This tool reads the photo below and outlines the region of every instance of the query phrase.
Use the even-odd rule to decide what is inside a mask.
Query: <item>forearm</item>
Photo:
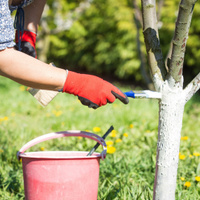
[[[66,79],[66,71],[63,69],[57,68],[44,63],[32,57],[20,52],[13,49],[6,49],[2,51],[0,51],[0,75],[7,77],[19,83],[30,87],[42,89],[57,90],[62,89]]]
[[[25,16],[24,28],[27,30],[37,33],[38,26],[40,22],[41,16],[43,12],[44,7],[46,2],[46,0],[34,0],[34,2],[29,5],[28,6],[24,8]]]

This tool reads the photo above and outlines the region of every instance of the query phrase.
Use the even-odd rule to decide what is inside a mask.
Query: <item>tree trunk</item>
[[[158,137],[157,150],[157,154],[156,173],[154,185],[154,195],[153,200],[174,200],[175,198],[176,181],[179,156],[179,150],[181,133],[182,123],[185,101],[185,96],[181,88],[176,88],[173,90],[169,89],[168,82],[164,82],[162,90],[162,99],[160,102],[160,111]]]

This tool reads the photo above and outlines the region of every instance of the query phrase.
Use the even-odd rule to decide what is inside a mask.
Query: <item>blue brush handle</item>
[[[129,91],[124,93],[127,97],[129,97],[135,98],[135,93],[133,91]]]

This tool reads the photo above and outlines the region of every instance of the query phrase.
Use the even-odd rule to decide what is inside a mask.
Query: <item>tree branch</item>
[[[137,49],[139,58],[141,62],[140,65],[140,70],[143,78],[147,85],[149,89],[153,90],[155,89],[152,82],[149,74],[146,68],[147,68],[147,63],[145,55],[146,54],[142,51],[141,46],[140,35],[140,31],[142,27],[142,15],[141,10],[138,6],[136,0],[133,0],[134,15],[134,19],[137,30],[136,38],[137,44]]]
[[[184,90],[186,97],[186,102],[190,100],[193,95],[200,89],[200,72],[187,86]]]
[[[179,6],[179,11],[176,24],[175,32],[172,44],[173,44],[172,49],[171,62],[170,60],[169,67],[169,81],[172,77],[176,83],[181,83],[182,79],[183,69],[183,65],[185,53],[187,38],[188,40],[188,35],[194,6],[197,0],[181,0],[181,2]]]
[[[158,89],[159,86],[158,81],[162,81],[165,77],[166,73],[164,61],[163,56],[161,49],[160,44],[158,33],[157,24],[156,11],[156,7],[155,0],[141,0],[142,4],[143,25],[143,32],[145,41],[146,49],[150,66],[151,73],[153,77],[154,86]]]

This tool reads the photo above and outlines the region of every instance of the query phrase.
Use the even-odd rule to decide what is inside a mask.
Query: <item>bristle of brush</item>
[[[34,98],[44,107],[48,105],[57,95],[60,92],[48,90],[43,90],[39,89],[29,88],[28,90],[31,95],[33,95]]]

